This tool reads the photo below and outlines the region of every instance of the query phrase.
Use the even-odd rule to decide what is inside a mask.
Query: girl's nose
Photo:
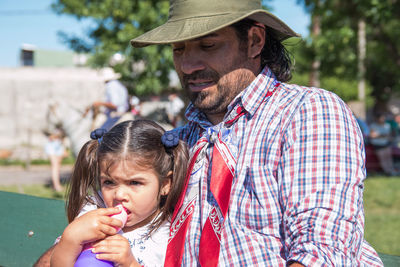
[[[120,202],[127,199],[128,197],[128,193],[127,188],[123,186],[120,186],[116,188],[115,195],[115,199],[119,202]]]

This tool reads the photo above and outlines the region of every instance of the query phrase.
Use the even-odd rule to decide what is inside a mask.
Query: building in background
[[[49,127],[48,123],[49,106],[53,103],[62,103],[82,114],[88,106],[95,101],[101,100],[104,94],[104,83],[99,71],[86,66],[87,60],[87,55],[77,54],[73,52],[45,50],[26,44],[21,46],[20,55],[20,67],[0,67],[0,126],[0,156],[5,155],[10,158],[20,160],[45,158],[43,146],[47,140],[44,130]]]
[[[29,44],[22,44],[20,52],[20,66],[45,67],[82,67],[87,65],[88,55],[84,54],[80,54],[70,51],[47,50],[38,48],[36,46]]]

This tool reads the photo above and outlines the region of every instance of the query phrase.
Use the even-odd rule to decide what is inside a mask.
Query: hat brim
[[[221,14],[216,14],[208,16],[195,17],[176,20],[169,20],[164,24],[131,40],[131,45],[135,47],[142,47],[155,44],[167,44],[185,41],[201,37],[233,24],[243,19],[247,18],[252,19],[263,24],[272,29],[273,32],[278,40],[284,40],[291,37],[300,37],[300,35],[295,32],[288,26],[274,15],[262,9],[258,9],[250,12],[241,12]]]

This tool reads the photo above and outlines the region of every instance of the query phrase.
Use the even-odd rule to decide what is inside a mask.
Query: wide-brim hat
[[[103,79],[105,82],[113,80],[117,80],[117,79],[121,78],[121,74],[119,73],[114,72],[113,68],[107,67],[102,69],[101,68],[100,75]]]
[[[131,40],[132,47],[142,47],[154,44],[166,44],[184,41],[194,39],[216,31],[232,24],[246,18],[256,21],[265,25],[270,28],[275,36],[279,40],[284,40],[291,37],[301,37],[281,20],[269,12],[262,9],[260,0],[170,0],[169,18],[166,23]]]

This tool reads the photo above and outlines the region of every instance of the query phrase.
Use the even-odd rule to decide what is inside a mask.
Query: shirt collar
[[[224,122],[232,118],[232,110],[237,110],[240,105],[252,116],[267,96],[269,92],[274,90],[276,85],[278,82],[275,77],[271,70],[266,66],[260,73],[247,88],[246,88],[237,96],[235,98],[228,107],[227,112],[224,118]],[[213,126],[211,122],[209,122],[205,114],[199,110],[190,102],[186,110],[185,115],[188,121],[196,123],[200,125],[204,129]]]
[[[266,66],[261,72],[245,90],[239,95],[241,99],[243,107],[245,108],[248,113],[252,116],[256,111],[262,102],[264,102],[268,96],[274,91],[276,86],[278,82],[275,77],[271,70]]]

